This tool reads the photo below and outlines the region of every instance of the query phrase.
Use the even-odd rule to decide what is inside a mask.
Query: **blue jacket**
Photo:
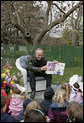
[[[23,119],[24,121],[24,110],[22,110],[20,114],[17,116],[17,119],[20,123]]]
[[[10,115],[5,113],[1,112],[1,122],[19,122],[17,120]]]
[[[48,87],[48,89],[47,87],[44,93],[44,99],[40,104],[40,105],[42,109],[46,116],[48,113],[49,106],[52,104],[52,98],[54,94],[54,89],[53,91],[52,87]]]

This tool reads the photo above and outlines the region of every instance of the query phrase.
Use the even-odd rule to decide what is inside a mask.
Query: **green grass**
[[[57,75],[53,75],[52,82],[52,84],[56,84],[58,79],[59,81],[59,83],[69,82],[69,78],[73,75],[76,74],[83,77],[83,58],[76,58],[75,56],[74,61],[74,66],[72,67],[66,67],[65,65],[64,75],[63,76],[59,75],[61,76]]]
[[[65,65],[64,75],[63,76],[59,75],[61,76],[57,75],[53,75],[52,84],[56,84],[58,79],[60,84],[65,82],[69,82],[69,79],[71,76],[76,74],[83,77],[83,58],[76,58],[75,56],[74,61],[74,66],[72,67],[66,67]]]
[[[65,68],[64,75],[63,76],[59,75],[61,76],[55,75],[53,75],[52,84],[56,84],[57,80],[59,80],[59,83],[69,82],[69,78],[73,75],[76,74],[83,77],[83,69],[79,67],[73,67],[69,68]]]
[[[76,74],[83,77],[83,58],[76,58],[75,56],[74,61],[74,66],[72,67],[66,67],[65,65],[64,75],[63,76],[59,75],[61,76],[57,75],[53,75],[52,78],[52,84],[56,84],[58,79],[59,81],[59,83],[69,82],[69,79],[72,75]],[[11,58],[10,59],[8,58],[7,57],[8,61],[13,68],[12,67],[11,72],[15,73],[16,74],[19,70],[16,68],[15,63],[15,59]],[[6,64],[6,59],[2,59],[1,62],[1,74],[3,72],[2,67],[3,66]]]

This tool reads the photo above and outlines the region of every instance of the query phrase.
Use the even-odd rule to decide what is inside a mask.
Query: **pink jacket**
[[[23,102],[24,102],[23,98],[20,98],[22,97],[16,94],[14,96],[13,94],[10,100],[9,111],[10,113],[11,111],[11,115],[15,118],[20,114],[21,110],[23,110]]]
[[[82,93],[78,91],[76,95],[72,101],[75,101],[79,103],[83,102],[83,100]]]

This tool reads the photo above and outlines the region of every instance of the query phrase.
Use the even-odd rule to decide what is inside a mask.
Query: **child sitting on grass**
[[[69,101],[70,97],[70,90],[71,88],[69,84],[67,83],[62,83],[60,87],[60,88],[64,90],[66,95],[65,94],[66,98],[66,101]]]
[[[30,111],[26,112],[24,122],[49,122],[48,118],[47,118],[41,110],[37,109],[31,109],[33,110],[28,110]]]
[[[60,89],[56,90],[56,91],[54,95],[52,100],[52,104],[49,106],[48,115],[50,119],[51,122],[66,122],[67,119],[66,108],[69,103],[66,101],[66,94],[64,90],[63,89]]]
[[[81,82],[81,80],[82,78],[77,75],[73,75],[70,79],[70,82],[69,83],[71,87],[70,95],[70,99],[69,102],[74,101],[79,102],[77,103],[81,103],[83,100],[83,82]]]
[[[10,115],[6,113],[5,113],[7,105],[6,107],[6,96],[2,96],[1,94],[1,122],[19,122],[17,120]]]
[[[69,121],[72,122],[83,122],[83,109],[81,105],[79,103],[75,102],[71,101],[73,102],[70,102],[66,109],[66,112],[69,118]]]
[[[10,98],[9,111],[9,112],[14,118],[18,118],[17,117],[23,109],[23,103],[26,98],[24,92],[25,91],[24,88],[17,84],[16,83],[16,87],[13,89],[13,93],[11,93]]]

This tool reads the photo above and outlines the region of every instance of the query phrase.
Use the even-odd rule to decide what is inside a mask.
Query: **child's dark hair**
[[[1,94],[1,109],[5,106],[6,102],[6,96],[2,96]]]
[[[24,120],[24,122],[46,122],[46,119],[42,111],[38,109],[34,109],[32,110],[28,110],[30,111],[26,112]]]
[[[78,89],[80,88],[78,87],[80,87],[78,83],[76,82],[73,86]]]

